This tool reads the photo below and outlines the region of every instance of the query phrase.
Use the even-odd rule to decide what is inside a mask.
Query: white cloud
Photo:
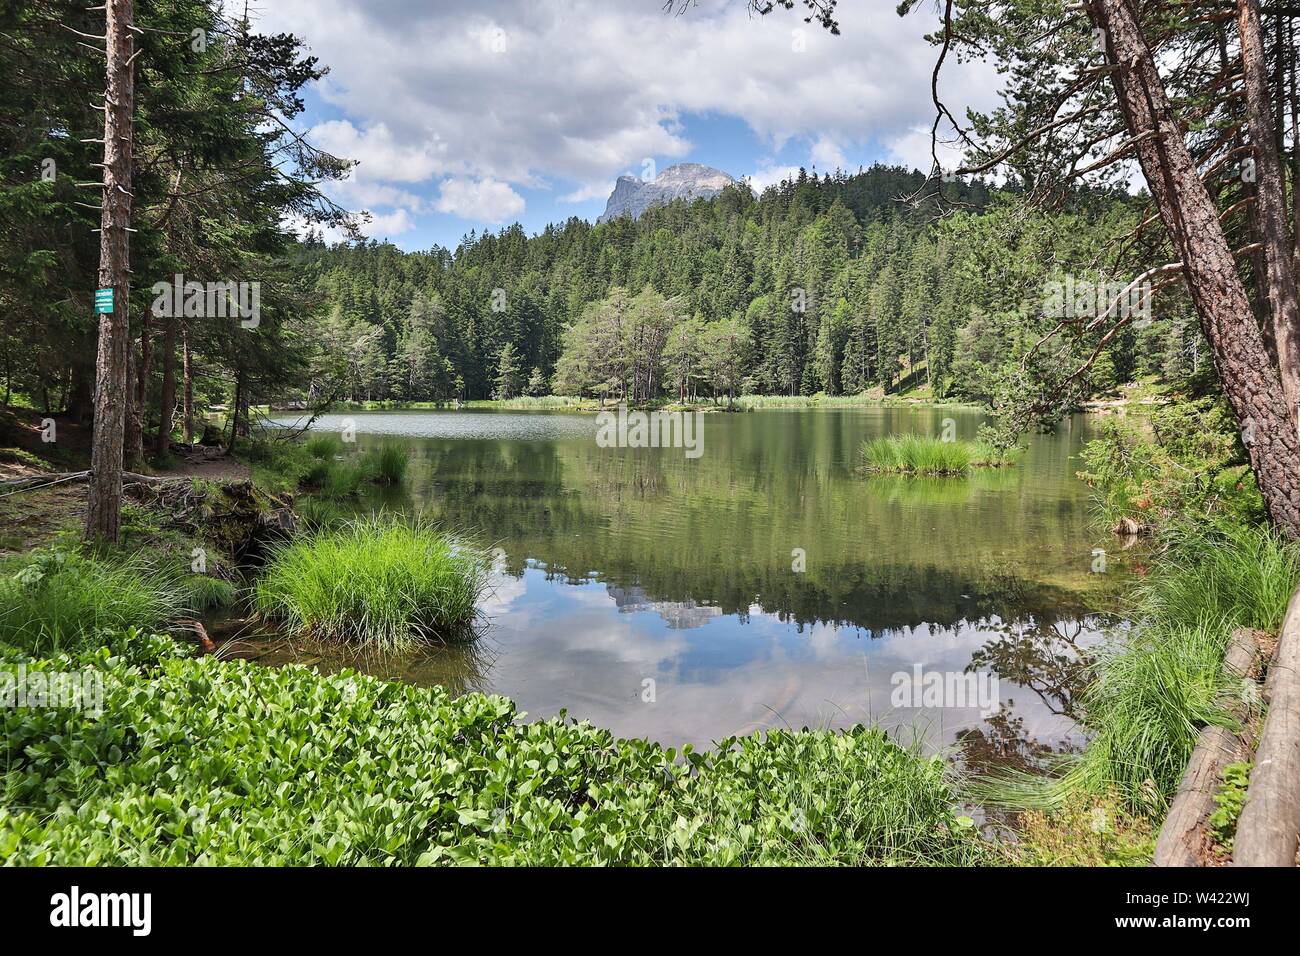
[[[610,4],[589,0],[449,0],[435,4],[412,0],[360,5],[349,0],[277,0],[264,11],[259,29],[298,33],[332,71],[319,87],[323,98],[350,119],[322,123],[313,132],[326,147],[363,160],[362,174],[384,182],[420,182],[446,176],[536,189],[557,181],[577,186],[565,196],[591,198],[621,170],[689,155],[693,146],[680,122],[684,114],[740,117],[775,154],[794,138],[809,141],[819,171],[845,165],[846,151],[883,145],[913,163],[912,132],[929,121],[932,108],[927,93],[935,52],[922,36],[934,26],[928,14],[897,18],[890,9],[864,4],[839,8],[842,36],[834,37],[781,10],[767,17],[750,17],[743,3],[692,7],[682,16],[664,15],[660,3]],[[996,75],[988,65],[952,63],[942,77],[944,93],[957,116],[968,104],[986,108],[996,103]],[[793,40],[795,30],[803,32],[804,50]]]
[[[359,161],[358,172],[368,177],[391,182],[420,182],[445,168],[442,158],[447,152],[447,144],[438,142],[435,134],[421,142],[398,142],[383,121],[360,130],[348,120],[333,120],[311,127],[307,136],[316,146],[336,155]]]
[[[794,180],[798,177],[799,167],[788,165],[776,165],[769,163],[749,174],[747,178],[751,187],[756,193],[760,194],[770,186],[775,185],[784,180]]]
[[[434,204],[437,211],[453,214],[465,219],[500,223],[522,213],[525,207],[525,200],[506,183],[491,179],[474,180],[466,178],[450,178],[441,183],[439,200]]]
[[[406,209],[399,209],[391,213],[381,214],[372,214],[372,220],[362,226],[362,230],[367,236],[380,239],[402,234],[413,229],[415,224],[411,216]]]
[[[940,137],[934,144],[934,154],[932,150],[931,127],[918,125],[889,141],[888,148],[891,155],[898,164],[925,172],[931,171],[934,165],[934,155],[937,155],[941,168],[947,170],[958,169],[962,163],[962,154],[960,149]]]
[[[577,189],[560,197],[560,202],[573,203],[579,203],[595,199],[605,199],[611,194],[616,184],[612,181],[599,181],[581,186]]]
[[[827,137],[822,136],[817,139],[812,149],[810,156],[813,166],[820,172],[825,173],[840,170],[848,171],[849,164],[842,150],[834,141]]]

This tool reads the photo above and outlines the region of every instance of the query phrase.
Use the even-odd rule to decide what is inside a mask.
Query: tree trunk
[[[1183,273],[1226,394],[1245,435],[1248,453],[1270,517],[1285,534],[1300,538],[1300,440],[1286,402],[1279,375],[1271,363],[1215,208],[1192,160],[1130,0],[1095,0],[1089,12],[1105,35],[1108,61],[1119,67],[1110,74],[1130,135],[1155,132],[1137,145],[1138,159],[1162,220],[1183,265]]]
[[[1292,52],[1290,68],[1290,109],[1292,136],[1291,167],[1292,221],[1293,262],[1296,272],[1300,275],[1300,78],[1297,63],[1300,59],[1300,51],[1296,50],[1293,22],[1288,22],[1288,30],[1289,42],[1287,46]]]
[[[243,396],[243,374],[240,370],[236,375],[234,394],[232,403],[230,407],[231,419],[230,437],[224,454],[229,455],[234,450],[239,432],[239,413]]]
[[[141,318],[140,347],[138,359],[133,369],[133,393],[127,425],[125,445],[125,460],[127,467],[136,468],[143,462],[144,431],[146,426],[147,412],[148,386],[152,357],[151,326],[147,310]]]
[[[162,384],[159,428],[154,452],[160,458],[169,452],[176,395],[175,366],[176,334],[176,318],[167,318],[164,331],[162,362]]]
[[[107,57],[104,142],[104,183],[101,222],[101,251],[98,277],[99,287],[113,289],[113,312],[100,314],[91,467],[85,535],[89,539],[117,543],[119,539],[129,343],[129,227],[131,215],[133,99],[132,54],[132,0],[106,0],[106,41]]]
[[[188,327],[182,330],[183,366],[183,436],[184,442],[187,446],[193,444],[194,436],[192,364]]]
[[[1300,407],[1300,305],[1289,240],[1282,175],[1269,100],[1267,68],[1262,38],[1258,0],[1237,0],[1237,13],[1242,55],[1248,129],[1255,156],[1257,183],[1254,221],[1258,226],[1266,272],[1257,280],[1265,283],[1279,370],[1289,416],[1294,427]],[[1284,112],[1279,102],[1279,116]]]

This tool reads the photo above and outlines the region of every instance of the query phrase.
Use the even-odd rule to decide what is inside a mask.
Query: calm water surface
[[[892,433],[939,434],[945,417],[955,419],[960,437],[973,437],[983,419],[977,412],[955,409],[859,408],[706,415],[703,456],[689,460],[681,449],[600,448],[594,415],[477,411],[356,413],[323,417],[314,428],[339,432],[346,417],[356,421],[358,450],[397,441],[411,452],[407,487],[366,501],[366,506],[425,512],[497,549],[492,593],[481,606],[487,625],[477,644],[366,665],[384,676],[507,695],[534,717],[567,711],[624,735],[647,736],[667,745],[696,744],[775,726],[843,726],[872,721],[911,729],[934,747],[959,742],[971,762],[1074,741],[1070,672],[1080,652],[1102,639],[1101,590],[1118,576],[1094,574],[1094,548],[1115,546],[1088,521],[1087,488],[1073,476],[1091,426],[1082,416],[1066,422],[1055,436],[1034,436],[1018,468],[979,471],[967,479],[865,478],[854,475],[858,445],[868,437]],[[895,673],[979,671],[1000,676],[1000,707],[892,707]],[[806,570],[795,572],[796,548],[805,554]]]

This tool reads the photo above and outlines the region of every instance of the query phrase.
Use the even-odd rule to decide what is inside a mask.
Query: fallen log
[[[1233,864],[1237,866],[1295,866],[1300,820],[1300,588],[1291,599],[1267,679],[1268,714],[1261,732],[1245,800],[1234,843]]]
[[[0,480],[0,487],[15,490],[52,484],[77,482],[90,480],[91,471],[85,470],[76,472],[46,473],[24,476],[19,478]],[[138,484],[158,485],[173,482],[187,481],[187,478],[150,476],[129,472],[122,472],[123,486]]]
[[[1186,867],[1203,865],[1209,845],[1207,833],[1208,820],[1215,807],[1214,799],[1221,782],[1223,767],[1246,758],[1249,748],[1241,734],[1215,724],[1202,729],[1168,814],[1158,836],[1154,856],[1154,865],[1165,867]],[[1222,666],[1223,675],[1235,684],[1247,679],[1255,672],[1260,647],[1253,631],[1241,627],[1232,633]],[[1239,692],[1219,701],[1244,727],[1249,708]]]

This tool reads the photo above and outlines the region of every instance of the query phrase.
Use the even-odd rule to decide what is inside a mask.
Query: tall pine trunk
[[[144,436],[147,414],[148,384],[151,368],[152,356],[151,325],[147,311],[141,318],[140,348],[138,358],[134,364],[132,379],[133,390],[126,430],[124,457],[127,465],[134,468],[143,463]]]
[[[161,458],[168,453],[170,446],[174,409],[176,398],[175,356],[176,348],[176,319],[170,317],[166,319],[162,348],[162,387],[160,399],[160,418],[155,450],[156,455]]]
[[[128,398],[129,310],[129,227],[131,216],[133,95],[132,59],[132,0],[106,0],[106,41],[107,57],[103,165],[104,183],[101,222],[101,252],[98,279],[99,287],[113,289],[113,311],[101,314],[98,339],[92,451],[85,536],[89,539],[115,543],[119,540],[125,415]]]
[[[1300,537],[1300,442],[1292,416],[1288,412],[1280,376],[1271,363],[1215,208],[1183,139],[1183,135],[1143,35],[1132,0],[1096,0],[1088,9],[1105,36],[1108,61],[1117,67],[1110,75],[1130,135],[1155,133],[1137,143],[1137,156],[1162,220],[1183,265],[1183,273],[1227,397],[1243,429],[1250,460],[1269,514],[1279,529],[1293,537]]]
[[[188,328],[183,328],[182,333],[183,367],[183,439],[186,446],[192,445],[194,440],[193,397],[192,362]]]
[[[1255,216],[1251,220],[1257,225],[1265,267],[1258,281],[1264,282],[1279,370],[1289,415],[1294,428],[1300,403],[1300,305],[1288,231],[1285,195],[1274,124],[1270,109],[1267,71],[1258,0],[1237,0],[1237,19],[1241,45],[1248,128],[1256,166]],[[1283,104],[1278,102],[1279,117],[1284,113]]]

